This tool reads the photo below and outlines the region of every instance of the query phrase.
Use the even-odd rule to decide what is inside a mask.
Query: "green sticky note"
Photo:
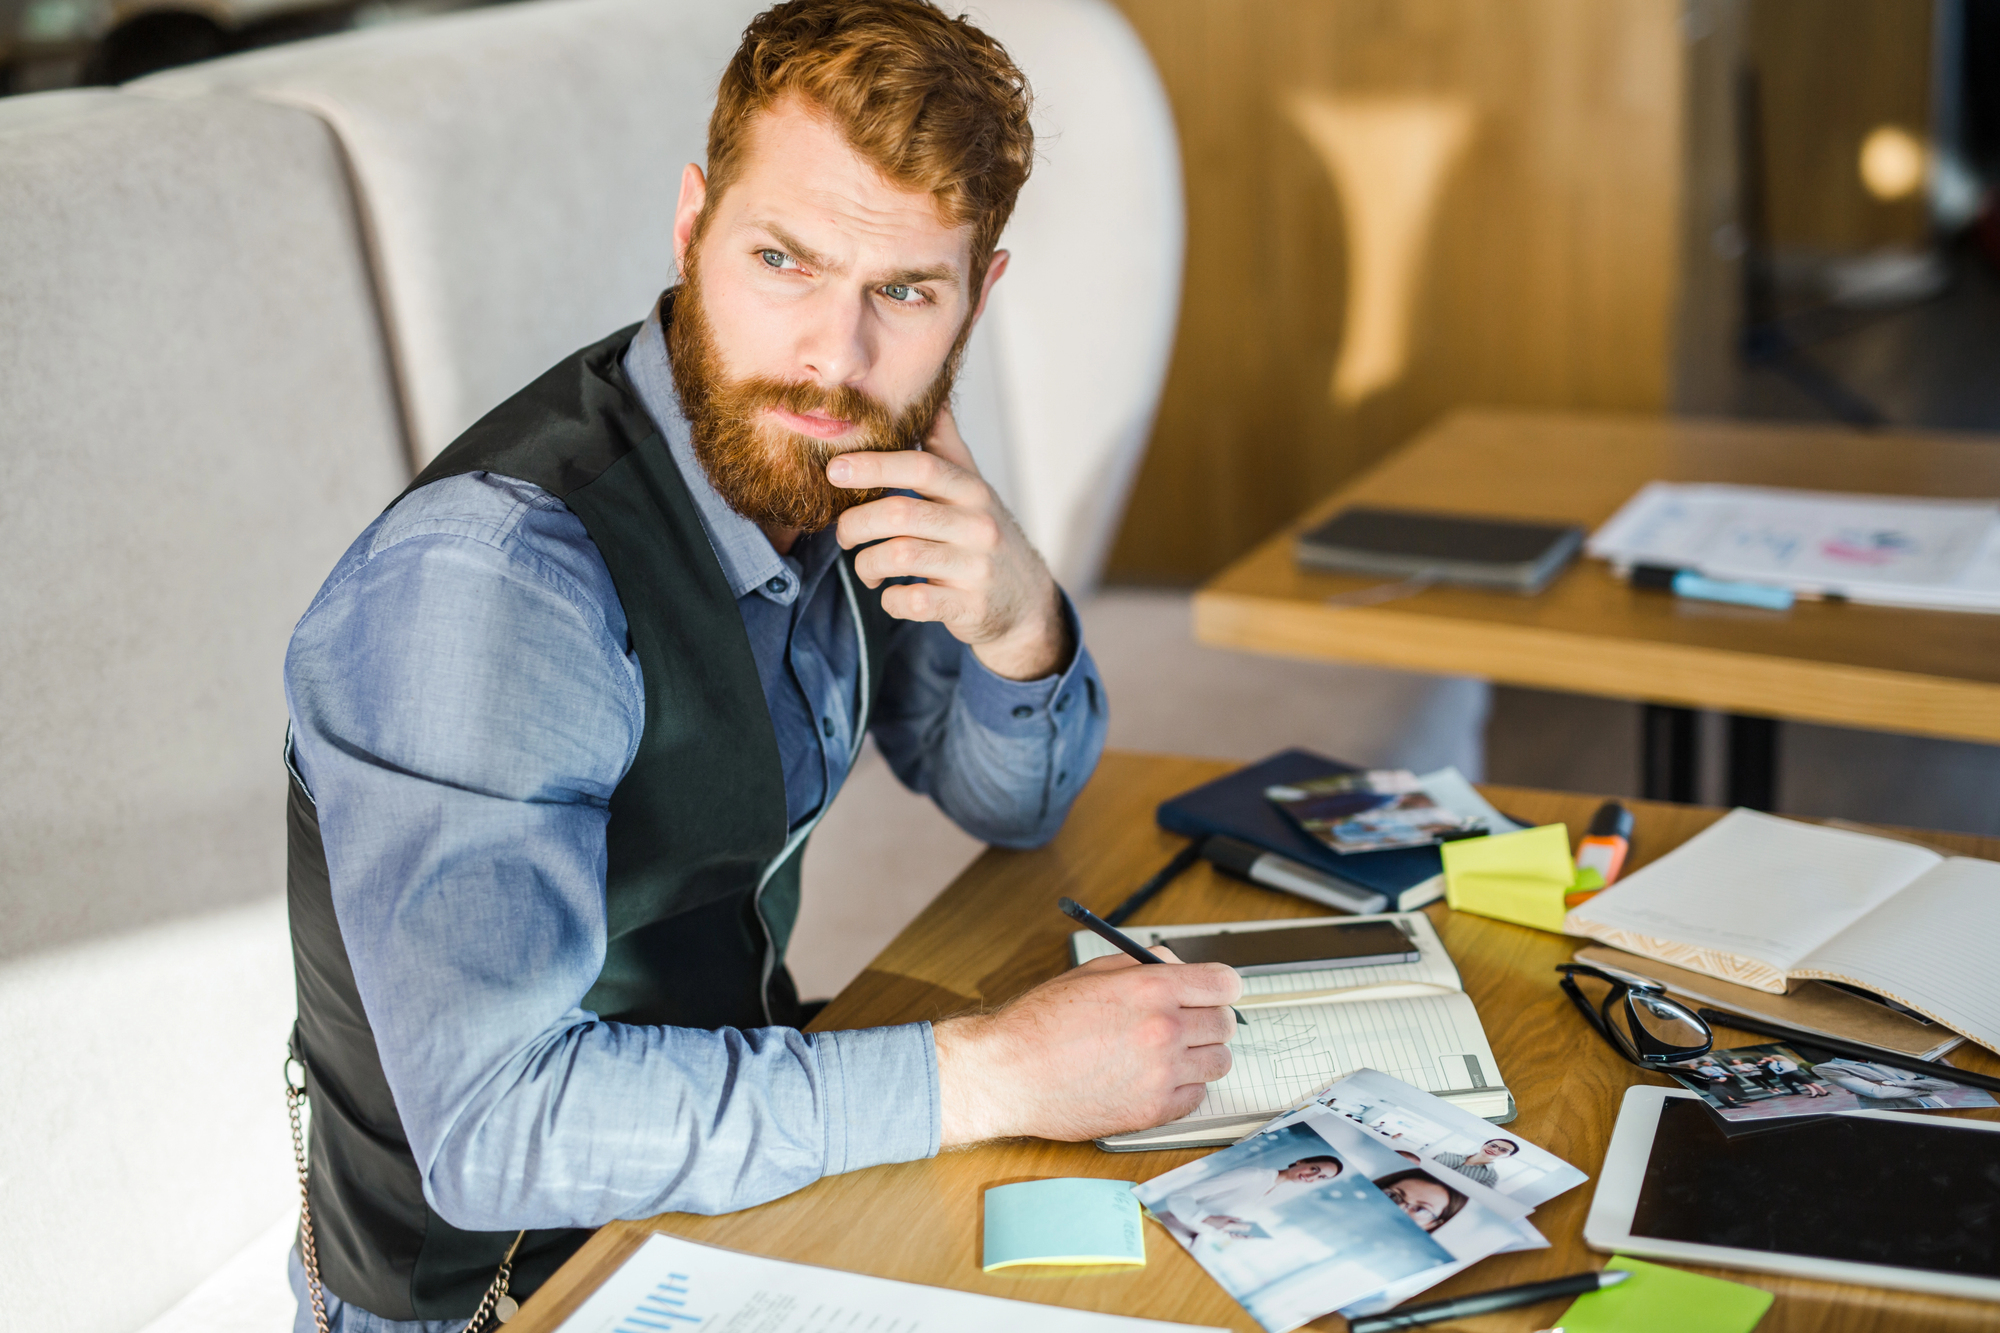
[[[1629,1272],[1633,1276],[1621,1284],[1578,1297],[1555,1324],[1564,1333],[1750,1333],[1775,1299],[1772,1293],[1758,1288],[1696,1274],[1616,1254],[1605,1267]]]
[[[996,1186],[985,1191],[983,1267],[986,1272],[1017,1265],[1145,1265],[1145,1246],[1140,1207],[1132,1191],[1134,1182],[1088,1178],[1058,1178]]]
[[[1446,842],[1441,848],[1449,907],[1560,933],[1566,909],[1565,896],[1575,884],[1576,870],[1571,856],[1566,825],[1554,824],[1504,834]]]

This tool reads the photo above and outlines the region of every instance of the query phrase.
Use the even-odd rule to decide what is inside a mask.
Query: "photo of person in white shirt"
[[[1241,1238],[1252,1238],[1260,1229],[1255,1218],[1275,1204],[1311,1186],[1338,1178],[1345,1165],[1332,1153],[1300,1158],[1279,1169],[1253,1165],[1224,1171],[1168,1198],[1167,1210],[1193,1234],[1214,1233]]]

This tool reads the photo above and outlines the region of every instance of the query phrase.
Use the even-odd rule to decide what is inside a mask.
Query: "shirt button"
[[[783,577],[772,577],[765,585],[766,591],[774,595],[782,595],[788,590],[789,584]]]
[[[1066,785],[1068,779],[1068,775],[1066,771],[1059,771],[1056,781],[1058,785]]]
[[[834,736],[834,724],[830,716],[822,718],[821,724],[823,735],[830,739]]]
[[[1056,712],[1061,712],[1065,710],[1069,701],[1069,696],[1065,694],[1060,696],[1054,706]]]
[[[1013,718],[1020,719],[1027,719],[1032,715],[1033,709],[1027,705],[1017,705],[1011,710]]]

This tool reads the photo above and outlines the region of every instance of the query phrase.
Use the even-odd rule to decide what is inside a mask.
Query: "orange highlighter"
[[[1566,908],[1575,908],[1615,882],[1621,872],[1629,850],[1634,821],[1632,813],[1616,800],[1608,800],[1594,814],[1585,837],[1579,843],[1575,860],[1579,874],[1577,888],[1566,895]]]

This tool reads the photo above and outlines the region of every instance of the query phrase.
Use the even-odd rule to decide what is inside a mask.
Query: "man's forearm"
[[[906,785],[929,796],[965,830],[986,841],[1011,848],[1041,845],[1054,835],[1102,752],[1108,719],[1107,701],[1093,659],[1075,636],[1074,614],[1065,606],[1064,617],[1075,645],[1061,674],[1027,682],[1002,679],[979,663],[972,652],[935,626],[911,625],[902,631],[886,677],[872,732],[887,761]]]
[[[787,1194],[825,1175],[929,1156],[938,1150],[937,1086],[927,1024],[812,1035],[788,1029],[702,1031],[593,1023],[580,1026],[513,1060],[473,1096],[421,1160],[428,1199],[453,1225],[482,1230],[584,1226],[672,1211],[708,1214],[739,1210]]]

